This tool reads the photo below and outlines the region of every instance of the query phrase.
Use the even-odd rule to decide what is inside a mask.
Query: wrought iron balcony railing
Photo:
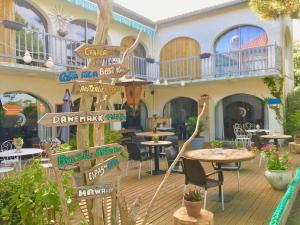
[[[231,77],[262,75],[267,75],[281,72],[281,52],[280,47],[273,45],[268,45],[260,47],[233,51],[223,53],[209,54],[207,53],[192,57],[166,61],[157,62],[151,59],[132,56],[125,62],[130,69],[132,74],[137,77],[149,80],[171,80],[194,79],[200,80],[221,79]],[[0,61],[5,62],[24,64],[23,57],[27,49],[30,53],[32,59],[31,66],[43,67],[49,56],[53,59],[54,65],[57,70],[61,70],[72,69],[86,66],[88,60],[78,57],[73,51],[84,42],[81,42],[34,30],[22,26],[18,27],[8,27],[2,24],[0,26]],[[117,60],[112,58],[112,63]]]

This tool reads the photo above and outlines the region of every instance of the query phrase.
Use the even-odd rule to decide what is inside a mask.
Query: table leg
[[[154,146],[154,158],[155,166],[153,172],[152,170],[152,175],[160,175],[165,173],[165,171],[161,170],[160,169],[159,160],[159,156],[160,150],[159,146]],[[151,173],[151,171],[150,171],[146,173]]]
[[[18,165],[19,169],[18,167],[18,173],[21,174],[22,168],[21,157],[18,157]]]

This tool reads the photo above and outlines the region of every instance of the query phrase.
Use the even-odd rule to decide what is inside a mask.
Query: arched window
[[[222,53],[237,50],[241,50],[251,48],[261,47],[267,45],[268,43],[268,38],[266,33],[262,28],[254,26],[246,25],[244,26],[240,26],[235,28],[228,31],[218,38],[215,44],[215,52],[218,53]]]
[[[15,18],[16,22],[23,24],[28,28],[42,32],[48,32],[48,26],[46,20],[40,12],[27,2],[23,0],[16,0],[15,3]]]
[[[24,140],[24,147],[32,147],[33,144],[38,144],[40,140],[51,137],[51,128],[46,128],[40,125],[36,122],[46,113],[50,112],[50,107],[41,99],[37,97],[27,93],[21,92],[10,92],[8,93],[0,94],[0,143],[6,140],[10,140],[15,137],[22,137]]]
[[[70,22],[67,27],[67,31],[68,33],[67,38],[81,42],[83,42],[92,43],[96,32],[96,26],[87,22],[88,21],[78,20],[74,20]]]
[[[187,137],[186,128],[185,124],[188,118],[189,117],[193,116],[197,116],[197,105],[198,107],[197,101],[194,100],[190,98],[184,97],[179,97],[172,100],[165,104],[163,111],[163,116],[166,117],[171,117],[172,119],[172,127],[174,127],[180,139],[186,139]]]
[[[166,79],[171,78],[175,79],[186,78],[200,78],[200,67],[199,60],[200,52],[200,47],[199,43],[195,40],[191,38],[187,37],[179,37],[174,39],[169,42],[161,49],[160,54],[160,62],[161,60],[160,69],[160,76]]]
[[[246,25],[244,26],[240,26],[230,30],[225,33],[216,40],[215,47],[215,53],[217,53],[215,59],[215,71],[216,77],[228,76],[232,76],[247,75],[260,72],[268,69],[268,48],[264,47],[268,45],[268,38],[266,32],[261,28],[254,26]]]

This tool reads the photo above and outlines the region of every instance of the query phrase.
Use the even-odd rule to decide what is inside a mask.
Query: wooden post
[[[62,218],[65,225],[71,225],[69,217],[68,208],[66,201],[65,195],[62,183],[62,177],[61,175],[62,173],[58,168],[56,159],[53,157],[50,148],[50,143],[47,143],[45,147],[46,153],[51,162],[55,176],[55,179],[57,183],[58,187],[58,192],[60,197],[60,201],[63,213],[63,218]]]
[[[147,208],[147,209],[144,221],[143,220],[143,225],[145,225],[147,221],[150,216],[152,208],[152,206],[154,203],[157,197],[159,192],[165,183],[171,173],[171,172],[179,160],[187,149],[188,147],[199,132],[199,126],[201,119],[202,119],[206,109],[206,104],[204,101],[202,111],[198,116],[195,130],[191,137],[183,144],[183,146],[179,152],[177,156],[167,171],[163,180],[160,184],[156,191]]]

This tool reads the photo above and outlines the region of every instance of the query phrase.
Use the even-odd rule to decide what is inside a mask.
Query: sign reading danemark
[[[66,126],[70,125],[89,124],[98,123],[115,122],[119,122],[126,121],[126,111],[124,110],[102,110],[102,111],[80,112],[55,113],[47,113],[37,122],[40,124],[48,127],[57,126]]]
[[[100,80],[106,78],[119,78],[128,73],[129,71],[130,70],[121,64],[112,64],[114,65],[109,65],[100,67],[96,67],[92,68],[84,69],[73,70],[61,72],[57,77],[59,83],[69,83],[78,80],[88,81],[95,80]]]
[[[103,93],[110,96],[116,94],[119,90],[120,92],[121,88],[117,86],[110,84],[103,83],[87,82],[76,81],[73,86],[72,93],[75,94],[83,94],[96,95],[102,93]]]
[[[112,184],[98,184],[100,185],[90,186],[82,186],[77,188],[77,195],[79,200],[82,199],[90,199],[102,197],[109,196],[111,195],[113,191],[113,187]]]
[[[73,165],[81,161],[95,159],[93,158],[107,157],[118,156],[122,153],[121,152],[125,150],[125,147],[117,143],[113,143],[113,144],[92,147],[85,149],[81,150],[77,150],[65,152],[54,154],[52,155],[56,161],[59,168],[63,168],[69,165]]]
[[[111,170],[114,168],[119,166],[119,160],[115,158],[117,157],[115,156],[112,157],[99,164],[88,170],[84,172],[86,177],[89,181],[93,181],[95,179],[100,176],[103,176],[106,172],[107,170]]]
[[[120,57],[120,46],[116,46],[98,45],[88,44],[84,44],[75,49],[75,52],[79,57],[84,58],[113,58]]]

